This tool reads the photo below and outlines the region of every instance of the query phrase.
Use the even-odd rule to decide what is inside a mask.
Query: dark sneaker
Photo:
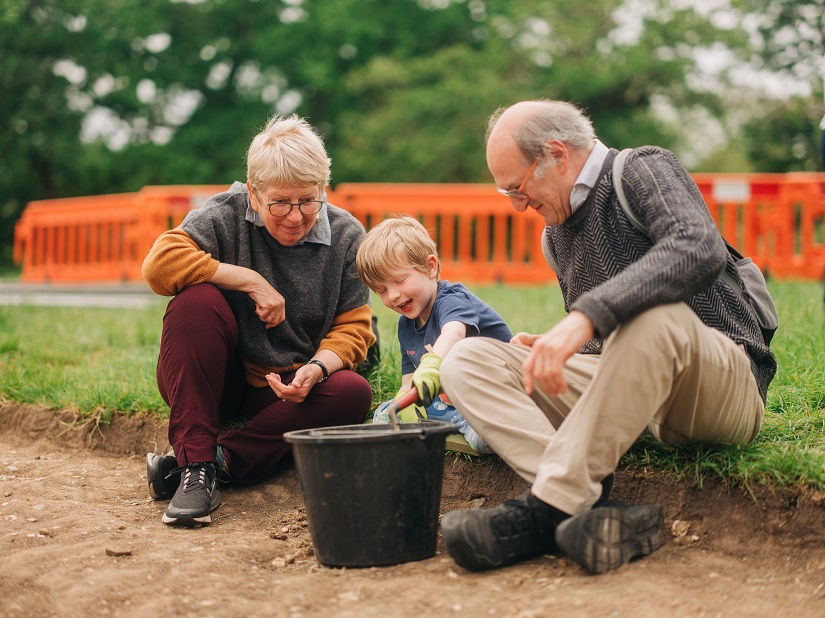
[[[148,453],[146,457],[147,461],[147,477],[149,492],[152,498],[157,499],[167,499],[171,497],[177,489],[180,482],[180,477],[179,473],[171,474],[179,466],[171,450],[167,455],[160,455],[153,453]]]
[[[636,557],[649,555],[662,546],[664,538],[663,509],[657,505],[630,505],[617,502],[609,502],[562,522],[557,528],[555,537],[559,548],[569,557],[590,573],[599,574],[618,568]]]
[[[444,515],[441,524],[443,536],[448,552],[460,566],[473,571],[490,569],[508,565],[557,550],[554,534],[557,524],[570,516],[539,500],[528,491],[521,496],[489,509],[453,511]]]
[[[211,512],[221,504],[221,495],[216,485],[216,467],[214,462],[199,462],[184,466],[180,469],[180,483],[162,518],[163,524],[193,526],[197,524],[211,523]]]

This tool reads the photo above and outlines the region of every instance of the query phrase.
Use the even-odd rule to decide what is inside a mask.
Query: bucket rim
[[[282,436],[286,442],[294,444],[332,444],[378,442],[417,438],[421,439],[458,432],[458,425],[449,422],[430,420],[414,423],[400,423],[397,430],[388,425],[379,425],[361,424],[332,426],[306,429],[287,432]]]

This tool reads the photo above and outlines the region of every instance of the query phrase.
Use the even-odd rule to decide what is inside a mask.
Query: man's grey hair
[[[548,140],[556,139],[578,150],[588,150],[596,137],[592,123],[582,110],[573,104],[561,101],[539,100],[532,102],[538,104],[526,118],[520,127],[515,130],[513,137],[527,159],[532,160],[539,156]],[[492,114],[489,120],[486,133],[486,141],[488,141],[493,130],[500,117],[508,108],[501,107]]]

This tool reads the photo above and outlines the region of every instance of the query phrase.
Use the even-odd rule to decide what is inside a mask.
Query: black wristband
[[[321,368],[323,375],[322,379],[318,383],[326,381],[329,377],[329,373],[324,363],[316,359],[314,359],[307,362],[306,364],[313,364],[318,366]]]

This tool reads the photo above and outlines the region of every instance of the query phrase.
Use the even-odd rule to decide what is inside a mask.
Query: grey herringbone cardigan
[[[724,268],[741,285],[737,271],[695,182],[671,152],[658,147],[647,146],[636,149],[627,159],[623,179],[623,185],[633,212],[648,229],[649,239],[626,218],[618,201],[612,182],[612,163],[618,151],[612,148],[604,163],[598,181],[583,205],[562,224],[546,227],[542,240],[543,248],[559,279],[566,310],[579,310],[589,317],[595,326],[597,337],[582,348],[584,353],[599,353],[602,342],[616,327],[651,307],[681,301],[686,302],[705,324],[722,332],[746,349],[763,401],[777,368],[775,358],[764,341],[753,311],[719,276]]]

